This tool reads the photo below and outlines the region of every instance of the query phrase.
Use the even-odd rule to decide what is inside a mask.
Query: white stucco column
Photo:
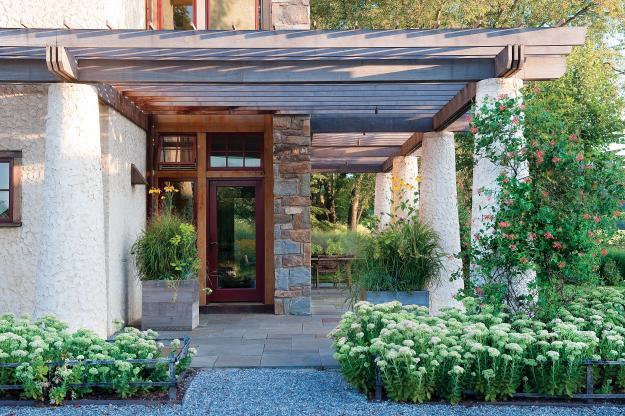
[[[379,221],[378,225],[378,229],[382,229],[388,226],[391,217],[390,216],[392,208],[392,173],[381,172],[376,174],[374,204],[374,214]]]
[[[485,216],[496,214],[498,208],[494,197],[486,194],[485,190],[498,191],[499,187],[496,180],[505,168],[484,157],[480,157],[476,161],[473,170],[472,205],[471,232],[471,239],[474,246],[480,243],[475,238],[478,233],[485,230],[489,221]],[[523,86],[523,80],[514,78],[494,78],[478,81],[476,91],[476,104],[478,109],[489,99],[495,99],[500,96],[519,97]],[[517,282],[514,288],[516,295],[529,294],[527,285],[534,277],[534,273],[528,273]],[[519,178],[529,176],[528,164],[526,163],[517,169]],[[472,279],[481,284],[481,278],[473,273]],[[524,140],[521,134],[518,140]]]
[[[471,234],[472,242],[474,243],[475,235],[484,228],[484,216],[495,214],[497,209],[494,199],[490,196],[485,194],[485,190],[495,191],[499,189],[496,179],[501,174],[503,167],[495,164],[487,158],[482,157],[476,160],[473,170],[472,205]],[[520,91],[523,86],[523,80],[515,78],[493,78],[480,81],[477,83],[476,94],[476,107],[479,109],[487,100],[487,98],[494,99],[501,95],[506,95],[513,97],[520,95]]]
[[[95,88],[89,85],[60,83],[50,85],[48,92],[48,113],[46,123],[44,185],[40,248],[40,253],[37,265],[35,315],[39,317],[50,314],[68,323],[71,329],[88,328],[103,336],[107,336],[107,287],[105,266],[103,187],[102,175],[98,95]]]
[[[418,157],[413,155],[407,156],[398,156],[393,158],[392,177],[392,210],[395,216],[402,218],[406,218],[410,211],[402,208],[402,202],[409,206],[413,206],[414,210],[418,208],[418,200],[415,205],[415,201],[419,188],[419,174]]]
[[[429,287],[432,314],[437,314],[443,307],[461,307],[461,304],[453,298],[464,287],[463,278],[459,274],[462,268],[462,262],[458,255],[460,251],[460,235],[458,214],[456,180],[455,151],[454,135],[450,132],[430,132],[424,134],[421,151],[421,172],[419,217],[421,221],[430,225],[438,234],[441,247],[444,254],[443,265],[438,281]]]

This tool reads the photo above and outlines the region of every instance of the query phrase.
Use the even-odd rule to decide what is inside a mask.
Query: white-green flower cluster
[[[585,367],[580,363],[587,359],[625,360],[625,296],[612,296],[606,306],[606,293],[579,298],[577,302],[559,313],[559,319],[544,320],[495,312],[487,306],[478,307],[472,298],[465,299],[466,310],[450,309],[432,318],[424,308],[404,306],[395,301],[377,306],[364,302],[356,304],[353,312],[345,314],[340,324],[330,335],[334,342],[335,354],[344,375],[354,385],[367,393],[372,389],[376,366],[380,370],[389,398],[400,401],[422,402],[435,398],[458,402],[464,391],[472,391],[487,400],[506,398],[519,391],[559,395],[571,395],[585,389]],[[606,369],[597,367],[595,373],[596,384],[606,390],[625,387],[625,369]]]
[[[12,315],[0,315],[0,364],[21,364],[17,367],[0,367],[0,385],[24,385],[23,396],[30,399],[43,400],[47,399],[56,404],[60,403],[67,397],[76,398],[88,393],[90,389],[70,389],[67,384],[84,383],[114,383],[112,390],[122,397],[127,397],[139,391],[136,387],[130,386],[130,382],[164,381],[168,380],[168,367],[166,363],[153,364],[131,363],[124,360],[133,359],[154,359],[166,356],[173,351],[180,348],[180,341],[172,342],[170,346],[154,341],[158,334],[151,330],[143,332],[133,328],[126,328],[118,334],[113,342],[106,342],[91,331],[83,330],[69,332],[65,324],[52,317],[47,317],[33,322],[27,317],[17,318]],[[177,371],[182,371],[190,364],[191,356],[196,351],[189,351],[178,366]],[[49,362],[64,363],[57,367],[49,369]],[[113,360],[114,364],[94,363],[94,361]]]

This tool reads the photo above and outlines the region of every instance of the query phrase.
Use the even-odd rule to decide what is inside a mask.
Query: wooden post
[[[207,296],[204,290],[206,288],[207,260],[207,246],[206,241],[207,235],[207,173],[207,138],[205,133],[200,133],[197,133],[197,174],[196,203],[197,211],[196,215],[197,227],[197,242],[200,259],[200,269],[198,274],[199,286],[199,297],[200,305],[207,305]]]

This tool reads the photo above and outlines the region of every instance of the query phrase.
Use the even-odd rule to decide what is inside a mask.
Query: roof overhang
[[[26,83],[70,81],[97,84],[106,102],[116,105],[139,125],[145,126],[145,114],[310,114],[313,137],[313,163],[318,170],[381,171],[394,146],[343,146],[339,153],[332,153],[325,144],[315,147],[329,138],[360,140],[360,136],[374,138],[376,133],[394,134],[400,146],[414,133],[445,129],[455,131],[466,128],[462,118],[475,96],[475,82],[487,78],[514,76],[526,80],[545,80],[559,78],[566,71],[566,58],[574,46],[585,43],[585,28],[549,28],[439,30],[341,31],[173,31],[30,29],[0,29],[0,82]]]

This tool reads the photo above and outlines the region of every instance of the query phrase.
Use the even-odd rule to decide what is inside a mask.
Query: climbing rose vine
[[[473,281],[478,283],[477,292],[494,305],[505,304],[517,308],[527,305],[531,293],[537,293],[539,302],[544,306],[562,300],[564,285],[596,282],[600,256],[608,254],[603,245],[613,235],[625,192],[622,159],[603,148],[585,150],[576,132],[568,131],[566,126],[542,108],[526,108],[520,98],[501,96],[486,101],[475,113],[471,123],[471,131],[474,135],[476,157],[485,157],[502,168],[495,185],[479,191],[485,199],[499,207],[496,211],[486,212],[481,220],[484,225],[481,230],[473,235]],[[532,277],[531,292],[519,291],[520,282]]]

